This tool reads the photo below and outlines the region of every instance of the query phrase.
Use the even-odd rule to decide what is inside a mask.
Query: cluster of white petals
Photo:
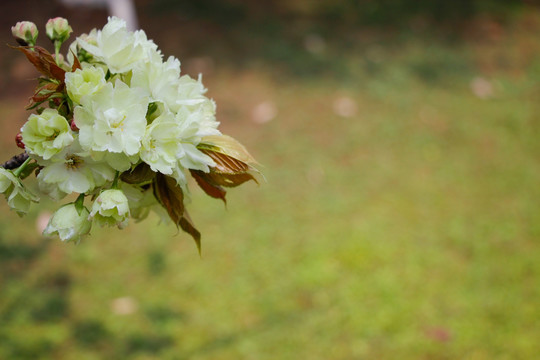
[[[26,109],[34,110],[16,136],[17,146],[26,150],[0,166],[0,190],[10,207],[22,216],[28,212],[32,202],[38,202],[40,198],[22,184],[22,180],[35,174],[39,192],[57,201],[74,194],[72,202],[60,206],[52,216],[43,232],[44,236],[57,236],[63,241],[79,241],[89,234],[93,225],[125,228],[130,218],[140,222],[154,211],[162,221],[170,221],[193,237],[200,252],[200,233],[193,224],[185,206],[190,200],[187,174],[208,196],[225,201],[226,188],[235,187],[249,180],[257,181],[253,174],[257,172],[254,160],[241,143],[217,130],[216,103],[207,97],[200,74],[196,79],[182,73],[180,61],[172,56],[165,59],[156,45],[143,31],[129,31],[124,20],[112,16],[101,30],[95,29],[76,38],[70,45],[65,58],[59,51],[73,30],[66,19],[58,17],[46,22],[46,35],[54,44],[54,54],[37,45],[38,29],[32,22],[21,22],[12,27],[12,34],[21,46],[17,47],[42,75]]]
[[[172,56],[165,60],[155,43],[141,30],[134,32],[127,30],[125,21],[112,16],[103,28],[80,36],[69,46],[65,71],[63,98],[57,99],[56,107],[37,110],[21,128],[22,141],[29,156],[40,167],[37,176],[39,190],[57,201],[70,193],[81,193],[76,203],[70,203],[57,210],[45,230],[46,235],[58,235],[63,240],[78,240],[90,231],[91,224],[125,227],[129,218],[142,219],[156,206],[163,210],[145,184],[126,183],[119,179],[119,174],[130,172],[143,163],[153,172],[169,176],[176,180],[181,189],[187,190],[186,172],[193,170],[208,172],[215,162],[197,147],[204,136],[220,134],[215,116],[215,103],[205,95],[206,91],[200,78],[194,79],[181,73],[180,61]],[[26,212],[30,202],[38,200],[26,190],[12,172],[0,168],[0,191],[5,194],[11,206],[20,213]],[[93,195],[94,202],[89,211],[84,205],[85,195]],[[64,21],[66,30],[72,31],[65,19],[58,18],[56,22]]]

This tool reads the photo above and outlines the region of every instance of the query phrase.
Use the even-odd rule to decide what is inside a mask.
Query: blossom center
[[[66,161],[65,165],[68,170],[74,170],[79,168],[84,162],[82,158],[78,156],[74,155],[70,155],[66,157]]]
[[[52,135],[48,136],[46,139],[46,141],[51,141],[55,140],[57,136],[58,136],[60,132],[58,131],[54,131]]]
[[[112,129],[117,129],[119,128],[122,132],[124,129],[124,122],[127,116],[121,112],[116,109],[110,109],[104,112],[104,114],[109,124]]]

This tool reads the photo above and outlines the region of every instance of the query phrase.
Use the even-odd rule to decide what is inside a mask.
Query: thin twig
[[[10,159],[1,165],[0,166],[6,169],[10,170],[15,169],[22,165],[28,158],[28,154],[25,152],[22,153],[14,156]]]

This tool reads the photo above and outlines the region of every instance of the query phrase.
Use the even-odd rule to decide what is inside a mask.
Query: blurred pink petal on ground
[[[252,113],[252,120],[256,123],[262,124],[268,122],[272,120],[276,117],[278,112],[276,107],[273,102],[269,101],[265,101],[258,104],[253,108]]]
[[[343,117],[352,117],[356,115],[357,111],[357,104],[352,98],[348,97],[340,97],[335,100],[333,104],[333,110],[336,115]]]
[[[129,315],[135,313],[138,309],[138,302],[133,298],[128,296],[126,297],[122,297],[112,300],[111,305],[111,309],[114,314],[121,315]]]
[[[472,89],[473,94],[479,98],[484,99],[490,98],[494,95],[493,86],[491,82],[484,78],[480,77],[476,77],[471,81],[470,85],[471,91]]]

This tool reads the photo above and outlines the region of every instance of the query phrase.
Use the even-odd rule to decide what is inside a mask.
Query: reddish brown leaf
[[[55,82],[45,82],[41,81],[40,83],[45,85],[38,87],[35,92],[33,96],[29,98],[29,102],[26,107],[27,110],[31,109],[45,101],[55,94],[59,94],[61,95],[65,87],[63,82],[59,84]]]
[[[239,142],[235,139],[229,136],[225,135],[212,135],[203,137],[201,142],[198,146],[202,149],[207,149],[227,155],[240,161],[249,164],[254,164],[256,163],[255,159],[251,156],[245,147]]]
[[[41,60],[44,64],[50,75],[49,77],[56,79],[64,83],[65,77],[65,70],[58,66],[53,56],[45,49],[37,46],[33,49],[38,52]]]
[[[121,174],[120,179],[125,182],[131,184],[138,184],[147,182],[153,179],[156,173],[152,171],[150,167],[146,163],[142,162],[133,169],[133,170],[125,172]]]
[[[243,162],[225,154],[211,150],[205,149],[201,149],[202,152],[212,158],[216,164],[215,171],[223,173],[236,174],[236,173],[245,172],[249,170],[250,166],[244,162]]]
[[[210,173],[199,172],[198,175],[202,178],[208,183],[215,187],[222,187],[220,186],[229,187],[235,187],[240,185],[247,181],[252,180],[258,184],[258,182],[254,176],[248,172],[244,173],[232,174],[227,174],[216,172],[211,169]]]
[[[75,54],[74,54],[72,50],[71,52],[73,56],[73,63],[71,71],[73,72],[77,70],[78,69],[82,69],[82,67],[79,61],[79,60]]]
[[[35,67],[38,71],[47,77],[55,79],[63,82],[65,77],[65,70],[58,66],[55,61],[53,56],[45,49],[41,47],[37,46],[31,48],[27,46],[21,46],[17,47],[12,47],[24,53],[27,58]]]
[[[234,174],[225,174],[210,172],[210,176],[215,183],[216,184],[227,187],[235,187],[240,185],[250,180],[255,181],[258,185],[258,182],[254,176],[248,172],[244,173]]]
[[[201,235],[199,231],[195,228],[191,219],[189,215],[185,210],[183,215],[184,216],[180,219],[179,224],[183,231],[190,234],[193,238],[197,246],[198,251],[200,256],[201,254]]]
[[[225,199],[226,191],[220,186],[215,184],[208,181],[205,173],[201,171],[197,170],[190,170],[191,174],[203,191],[208,195],[214,198],[221,199],[226,205],[226,197]]]
[[[56,92],[59,86],[58,84],[52,83],[47,83],[47,84],[41,87],[39,87],[31,98],[32,102],[41,102],[46,100]]]
[[[183,193],[180,187],[176,184],[176,180],[160,173],[157,173],[154,179],[154,190],[157,200],[163,205],[172,221],[178,226],[184,212]]]
[[[194,239],[200,254],[201,244],[201,235],[194,226],[189,216],[185,210],[183,202],[183,191],[173,178],[157,172],[153,182],[154,194],[156,198],[166,210],[172,221],[184,231],[190,234]]]

